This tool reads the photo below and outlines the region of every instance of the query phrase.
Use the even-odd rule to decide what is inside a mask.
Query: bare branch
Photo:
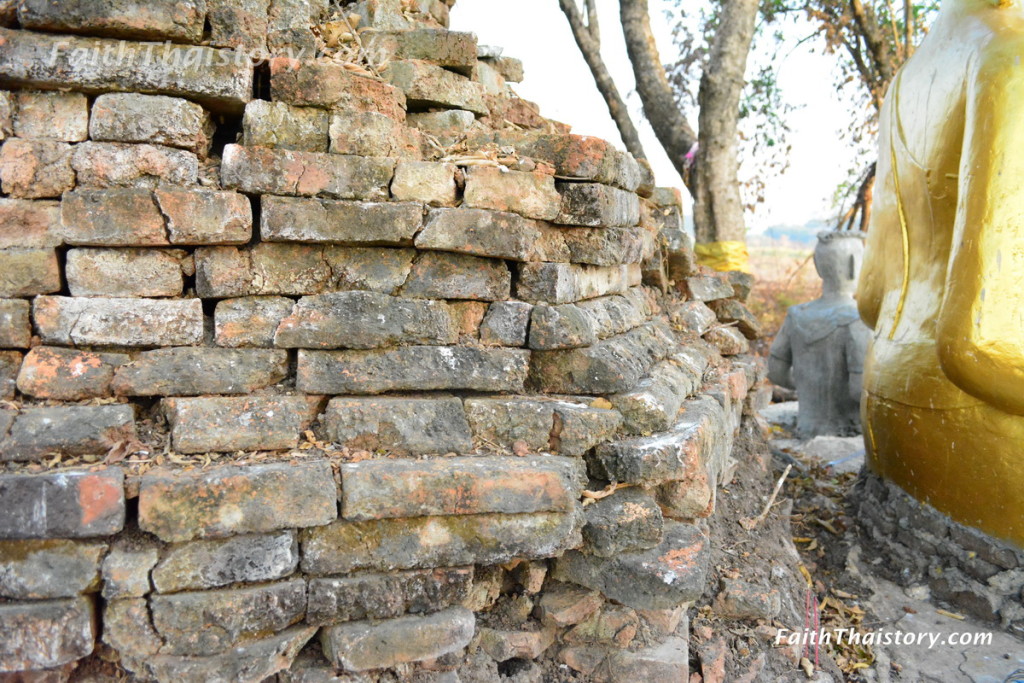
[[[585,23],[575,0],[559,0],[560,6],[568,21],[576,42],[593,76],[598,89],[605,101],[611,117],[615,123],[626,148],[635,158],[647,158],[640,140],[638,132],[629,114],[628,109],[617,88],[601,56],[599,42],[594,40],[591,29],[597,27],[596,9],[592,15],[589,10],[593,0],[587,0],[589,26]]]
[[[601,41],[599,19],[596,4],[596,0],[585,0],[585,4],[587,23],[587,27],[595,44],[600,48]]]

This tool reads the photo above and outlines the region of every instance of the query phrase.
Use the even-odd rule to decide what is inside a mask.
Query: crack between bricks
[[[174,243],[171,238],[171,229],[172,219],[163,209],[156,191],[152,191],[150,195],[155,207],[162,217],[165,240],[169,246]]]

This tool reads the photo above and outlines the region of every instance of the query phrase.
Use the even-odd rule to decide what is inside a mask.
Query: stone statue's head
[[[849,231],[819,232],[818,241],[814,254],[814,261],[818,274],[823,279],[823,294],[834,294],[852,296],[856,289],[864,255],[864,233]]]

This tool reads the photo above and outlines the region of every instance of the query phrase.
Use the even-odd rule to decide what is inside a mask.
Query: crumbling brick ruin
[[[450,0],[368,0],[336,7],[319,0],[23,0],[0,11],[0,319],[0,672],[42,671],[61,681],[88,667],[121,667],[140,681],[490,681],[552,661],[595,681],[678,681],[687,679],[687,607],[703,592],[716,485],[730,477],[732,443],[743,419],[770,395],[746,340],[759,332],[744,304],[750,278],[696,268],[682,225],[678,193],[654,188],[649,168],[601,140],[573,135],[508,89],[523,76],[520,63],[446,28]]]

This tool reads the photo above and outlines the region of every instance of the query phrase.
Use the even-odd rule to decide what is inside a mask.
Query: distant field
[[[809,301],[819,296],[821,292],[821,282],[816,273],[811,257],[813,250],[810,246],[803,247],[791,244],[750,246],[751,262],[757,281],[749,302],[750,308],[762,323],[766,337],[756,345],[758,352],[766,355],[773,339],[781,325],[790,306]]]

